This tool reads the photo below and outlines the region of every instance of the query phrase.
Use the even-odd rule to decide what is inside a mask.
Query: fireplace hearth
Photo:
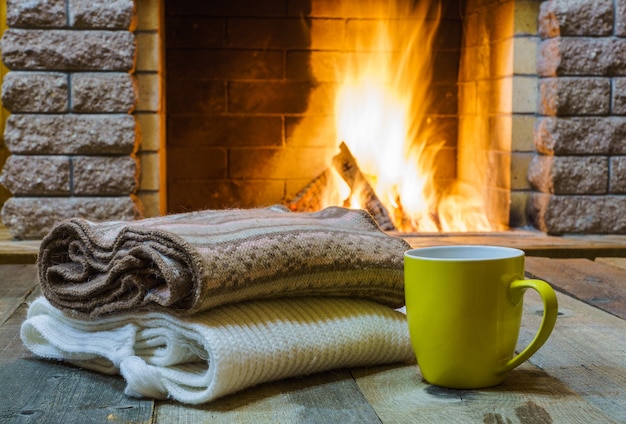
[[[366,31],[374,16],[356,17],[336,6],[342,2],[293,0],[206,2],[193,0],[31,1],[8,0],[1,56],[8,71],[3,75],[2,102],[10,114],[4,125],[5,162],[0,181],[11,193],[2,209],[2,221],[15,238],[40,238],[58,221],[77,215],[95,220],[128,219],[205,208],[255,207],[288,201],[331,164],[339,146],[328,108],[335,64],[355,33]],[[445,0],[438,35],[433,86],[440,102],[426,119],[441,123],[446,143],[440,153],[437,181],[456,179],[472,184],[481,192],[493,228],[535,228],[548,234],[626,234],[626,46],[626,2],[609,0],[481,0]]]

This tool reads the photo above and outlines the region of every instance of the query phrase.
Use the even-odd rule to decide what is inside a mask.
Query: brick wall
[[[265,2],[222,2],[178,1],[163,28],[158,0],[89,1],[85,0],[7,0],[7,29],[2,42],[4,64],[10,69],[3,80],[2,101],[10,113],[3,139],[11,153],[0,178],[13,195],[3,207],[2,220],[16,238],[41,237],[56,221],[73,215],[97,219],[129,219],[166,213],[165,177],[173,165],[177,170],[169,181],[170,211],[209,207],[252,206],[276,202],[296,192],[326,165],[335,148],[333,130],[326,113],[327,87],[332,86],[338,36],[365,29],[356,19],[337,28],[341,15],[334,1],[276,0]],[[485,136],[498,145],[488,168],[497,165],[507,171],[494,180],[496,192],[510,191],[494,201],[510,211],[513,225],[531,224],[548,233],[626,233],[626,142],[626,66],[626,0],[474,0],[473,19],[493,18],[492,6],[512,10],[513,20],[508,33],[476,48],[489,54],[492,61],[478,62],[489,66],[500,58],[508,62],[505,74],[494,74],[493,81],[508,80],[511,93],[493,99],[499,102],[486,122]],[[447,96],[455,85],[446,75],[437,85],[444,98],[453,99],[433,117],[455,121],[456,95]],[[179,31],[169,35],[168,96],[161,95],[161,37],[175,27]],[[164,97],[172,111],[168,120],[168,168],[164,156]],[[176,44],[187,38],[202,43],[194,48],[176,50]],[[224,77],[226,61],[238,64],[236,76]],[[480,86],[478,79],[461,80],[469,91]],[[491,90],[473,93],[475,101],[494,96]],[[455,163],[443,169],[442,179],[455,174]],[[177,59],[187,55],[192,64],[179,69]],[[501,33],[486,19],[480,29]],[[195,75],[199,67],[214,73],[210,78]],[[193,50],[212,50],[212,56],[194,56]],[[268,39],[277,41],[280,48],[266,50]],[[206,13],[207,6],[220,4],[222,11]],[[444,32],[454,38],[454,18]],[[246,17],[232,7],[246,5]],[[452,51],[449,46],[439,51],[442,58]],[[509,44],[514,47],[503,54],[499,47]],[[455,147],[450,145],[444,154],[454,156]],[[289,18],[278,26],[277,17]]]
[[[539,229],[552,233],[626,233],[626,110],[624,101],[626,85],[626,2],[622,0],[550,0],[542,3],[539,18],[539,32],[542,39],[538,50],[537,71],[540,77],[539,84],[538,118],[535,127],[535,145],[538,154],[534,156],[528,170],[528,178],[535,192],[531,195],[530,212],[533,222]]]
[[[534,155],[533,138],[533,126],[536,118],[537,102],[536,48],[538,41],[537,29],[538,1],[528,0],[467,0],[465,15],[463,51],[459,75],[459,101],[458,178],[481,191],[488,216],[495,228],[522,227],[529,226],[526,209],[531,190],[526,175],[528,165]]]
[[[338,151],[333,112],[334,94],[338,85],[337,72],[345,61],[346,53],[357,48],[356,36],[372,32],[373,20],[380,12],[364,16],[353,8],[342,8],[342,2],[292,0],[215,2],[165,0],[166,31],[168,210],[172,212],[204,208],[251,207],[279,203],[295,194],[330,165],[331,159]],[[436,68],[432,87],[438,100],[431,111],[430,119],[439,123],[446,133],[440,135],[449,142],[440,155],[446,159],[437,170],[439,179],[453,179],[455,174],[457,74],[461,28],[459,0],[448,0],[445,4],[434,60]]]
[[[158,150],[157,133],[153,128],[159,122],[152,117],[158,110],[158,105],[151,104],[151,81],[144,82],[158,72],[158,64],[149,60],[155,49],[154,35],[149,28],[150,19],[137,20],[136,4],[133,0],[101,1],[74,0],[32,1],[7,0],[7,29],[2,38],[2,55],[4,64],[9,70],[2,80],[2,104],[11,113],[5,124],[4,143],[11,154],[4,165],[0,181],[13,195],[2,207],[2,220],[15,238],[34,238],[43,236],[56,221],[79,215],[93,220],[134,219],[142,216],[144,199],[151,214],[155,214],[154,190],[149,176],[151,155]],[[148,134],[140,150],[141,123]],[[140,172],[138,156],[148,165]],[[149,0],[137,2],[141,6],[149,5]],[[138,45],[142,46],[142,56],[137,55]]]

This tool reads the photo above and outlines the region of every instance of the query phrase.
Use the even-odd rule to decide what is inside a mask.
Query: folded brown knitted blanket
[[[411,247],[405,241],[382,232],[368,212],[334,207],[311,213],[296,213],[277,206],[263,209],[211,210],[132,221],[92,222],[82,219],[71,219],[58,224],[42,241],[38,260],[40,281],[43,294],[54,306],[79,316],[91,317],[143,307],[164,308],[182,314],[190,314],[220,305],[252,299],[297,296],[348,296],[370,299],[396,308],[404,305],[403,272],[403,252]]]

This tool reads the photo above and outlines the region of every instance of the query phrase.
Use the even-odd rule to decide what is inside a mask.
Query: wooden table
[[[559,291],[560,315],[552,337],[530,361],[512,372],[501,386],[484,390],[449,390],[429,385],[422,380],[417,365],[407,364],[334,371],[262,385],[202,406],[187,406],[171,402],[129,398],[123,395],[124,383],[122,379],[35,358],[20,344],[19,332],[28,304],[37,294],[35,265],[0,265],[0,423],[203,423],[441,423],[626,423],[626,259],[552,259],[531,257],[526,260],[529,275],[547,280]],[[541,302],[529,292],[525,304],[525,316],[519,344],[524,346],[533,335],[541,317]]]

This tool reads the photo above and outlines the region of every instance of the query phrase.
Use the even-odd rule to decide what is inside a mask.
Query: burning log
[[[334,169],[342,178],[350,188],[351,194],[346,201],[353,195],[357,195],[360,205],[372,215],[381,228],[386,231],[393,231],[395,227],[386,208],[380,201],[373,189],[361,172],[355,159],[343,141],[340,146],[340,153],[333,158],[332,165]],[[327,190],[336,190],[330,177],[332,171],[330,167],[304,187],[287,205],[293,211],[304,211],[319,210],[322,206],[322,199]]]
[[[330,177],[331,169],[329,168],[312,180],[296,194],[294,198],[290,200],[286,206],[290,208],[293,211],[314,211],[319,210],[324,206],[322,200],[327,192],[332,189],[333,185],[331,183],[332,179]]]
[[[382,204],[371,186],[361,172],[355,159],[346,144],[343,141],[340,145],[340,153],[333,158],[333,165],[351,189],[352,194],[358,194],[359,202],[375,219],[381,228],[388,231],[395,230],[395,226],[392,222],[386,207]]]

